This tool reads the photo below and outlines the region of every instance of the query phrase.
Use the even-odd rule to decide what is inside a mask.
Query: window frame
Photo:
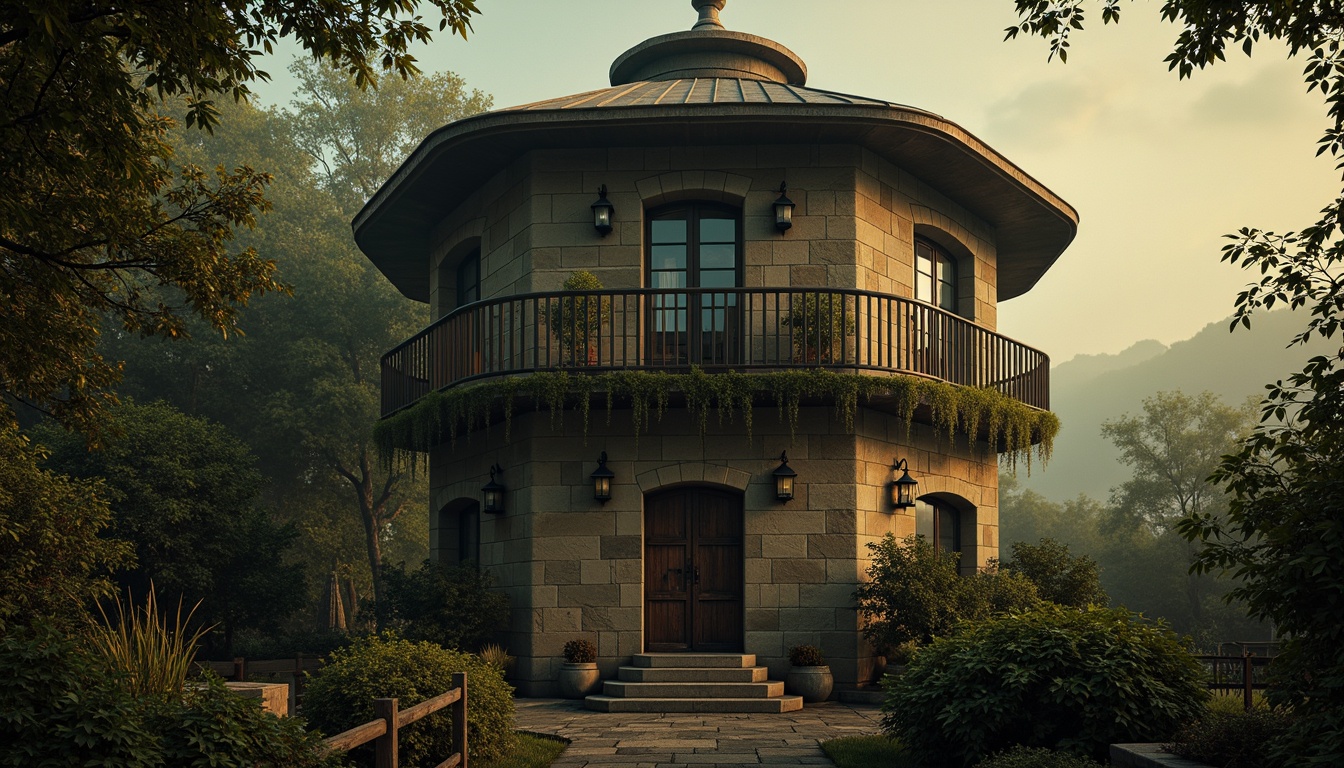
[[[702,200],[684,200],[644,209],[643,283],[652,290],[670,290],[721,289],[727,292],[743,287],[745,274],[745,245],[743,208],[722,202]],[[704,310],[724,311],[724,347],[722,356],[726,359],[740,354],[740,327],[728,315],[740,311],[735,299],[722,307],[690,306],[665,307],[650,298],[649,350],[661,350],[653,354],[664,359],[668,348],[664,342],[652,340],[659,334],[679,334],[676,348],[677,364],[718,364],[705,355],[703,317]],[[700,284],[702,265],[700,247],[701,222],[706,219],[731,219],[734,224],[732,286],[705,286]],[[683,270],[654,269],[654,224],[661,220],[677,220],[686,222],[685,258]],[[685,311],[685,330],[658,331],[655,319],[658,312]],[[664,288],[654,284],[656,274],[682,272],[685,276],[685,286]]]
[[[914,255],[913,266],[914,278],[913,291],[915,300],[955,314],[960,315],[960,278],[961,266],[958,259],[945,248],[929,238],[917,236],[914,241]],[[931,274],[920,270],[921,248],[926,248],[930,251]],[[921,297],[921,281],[927,277],[931,282],[932,297]],[[943,305],[943,287],[951,287],[951,306]],[[951,273],[950,281],[946,276],[947,272]]]
[[[456,308],[481,300],[481,250],[479,245],[466,254],[454,269]],[[469,291],[464,278],[468,267],[474,267],[474,279],[471,283]],[[468,296],[469,292],[475,296]]]

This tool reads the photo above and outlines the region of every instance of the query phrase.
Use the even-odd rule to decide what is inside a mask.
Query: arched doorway
[[[741,494],[716,488],[688,486],[658,492],[645,497],[644,561],[645,565],[645,650],[651,652],[698,651],[707,652],[735,652],[743,650],[743,507]]]

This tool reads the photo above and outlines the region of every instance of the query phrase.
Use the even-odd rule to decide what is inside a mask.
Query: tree
[[[1228,597],[1245,601],[1252,615],[1272,621],[1286,639],[1277,683],[1269,692],[1271,702],[1291,705],[1300,716],[1283,746],[1285,754],[1325,765],[1344,762],[1344,625],[1340,584],[1344,582],[1344,478],[1344,345],[1333,354],[1313,357],[1302,370],[1268,387],[1259,428],[1220,464],[1213,479],[1232,494],[1226,515],[1195,513],[1180,524],[1180,532],[1200,548],[1193,567],[1200,572],[1231,570],[1241,581]],[[1318,143],[1318,154],[1329,153],[1344,169],[1344,4],[1338,1],[1213,3],[1200,0],[1165,0],[1160,13],[1182,30],[1167,61],[1183,78],[1224,58],[1228,45],[1239,46],[1247,56],[1262,39],[1286,43],[1290,56],[1306,55],[1303,79],[1309,91],[1321,92],[1329,124]],[[1322,208],[1315,223],[1297,232],[1277,233],[1248,227],[1228,236],[1222,260],[1259,273],[1257,279],[1236,296],[1233,328],[1249,325],[1255,313],[1281,303],[1306,312],[1305,328],[1288,343],[1300,346],[1316,335],[1334,340],[1344,323],[1344,197],[1343,192]],[[1083,0],[1015,0],[1021,23],[1007,31],[1010,38],[1023,31],[1049,38],[1052,52],[1066,57],[1069,32],[1083,27]],[[1120,0],[1102,0],[1102,22],[1119,21]]]
[[[135,567],[118,572],[117,581],[137,595],[145,595],[152,583],[167,605],[180,598],[189,605],[203,600],[198,616],[205,624],[222,623],[226,651],[234,630],[243,627],[274,628],[304,597],[302,574],[285,558],[295,536],[293,529],[276,525],[256,503],[261,477],[247,448],[218,425],[182,414],[164,403],[143,406],[123,402],[113,412],[118,434],[110,435],[100,450],[89,451],[79,437],[48,428],[39,435],[53,448],[48,465],[73,477],[101,480],[110,501],[112,520],[107,534],[130,543],[136,556]]]
[[[1189,570],[1197,556],[1197,547],[1179,536],[1175,528],[1181,520],[1197,514],[1221,519],[1227,509],[1224,490],[1208,481],[1224,455],[1230,453],[1249,432],[1255,420],[1254,406],[1229,407],[1208,391],[1194,397],[1178,392],[1161,392],[1143,400],[1143,415],[1129,415],[1103,423],[1102,432],[1120,450],[1121,461],[1135,471],[1133,477],[1113,490],[1109,524],[1113,530],[1132,530],[1135,539],[1144,540],[1178,557],[1186,573],[1182,587],[1189,619],[1187,630],[1196,633],[1205,644],[1227,639],[1215,636],[1207,605],[1227,592],[1226,587],[1216,584],[1212,578]]]
[[[1011,545],[1011,557],[1001,565],[1003,571],[1021,574],[1035,584],[1039,595],[1042,599],[1068,607],[1082,608],[1091,605],[1106,606],[1110,601],[1100,582],[1098,563],[1086,555],[1071,556],[1068,546],[1049,538],[1043,538],[1035,545],[1019,541]]]
[[[408,45],[429,39],[430,27],[416,14],[421,0],[378,0],[362,3],[328,2],[116,3],[105,0],[29,3],[7,0],[0,17],[0,219],[0,290],[8,309],[0,319],[0,392],[42,409],[97,439],[99,411],[111,400],[105,389],[117,380],[119,367],[94,351],[104,313],[113,317],[129,332],[176,337],[186,332],[185,317],[194,315],[224,334],[236,330],[237,312],[253,295],[281,289],[272,264],[249,249],[228,250],[235,228],[251,226],[267,205],[262,195],[268,177],[247,167],[206,171],[194,166],[171,167],[167,112],[181,96],[188,126],[212,127],[219,117],[215,97],[246,98],[250,82],[265,77],[255,58],[282,36],[293,36],[316,57],[326,58],[353,74],[361,86],[376,81],[374,61],[404,77],[416,71]],[[441,27],[466,35],[475,0],[423,0],[441,13]],[[171,291],[146,291],[153,285],[171,286]]]
[[[130,562],[130,552],[126,544],[99,537],[110,521],[110,512],[97,481],[69,479],[39,467],[44,454],[12,425],[0,420],[0,628],[12,622],[42,617],[70,623],[84,615],[89,603],[111,594],[111,571]]]

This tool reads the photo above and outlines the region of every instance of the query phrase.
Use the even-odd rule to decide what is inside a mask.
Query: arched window
[[[940,552],[962,552],[960,512],[945,501],[937,499],[917,499],[915,503],[916,533],[934,545],[935,549]]]
[[[457,267],[455,278],[457,307],[480,300],[480,277],[481,255],[479,248],[475,248],[463,258]]]
[[[915,238],[915,300],[926,302],[948,311],[958,312],[957,267],[955,259],[943,249],[930,241],[922,238]]]
[[[647,286],[660,291],[651,298],[651,352],[657,364],[727,364],[734,361],[739,347],[736,293],[693,290],[712,288],[733,288],[742,285],[741,211],[721,204],[694,202],[668,206],[650,211],[647,217],[646,242]]]

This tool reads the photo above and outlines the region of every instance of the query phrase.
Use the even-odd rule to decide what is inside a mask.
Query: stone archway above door
[[[642,493],[646,494],[664,488],[681,484],[716,485],[745,492],[751,479],[751,473],[722,465],[695,463],[677,463],[644,472],[636,476],[636,481]]]

